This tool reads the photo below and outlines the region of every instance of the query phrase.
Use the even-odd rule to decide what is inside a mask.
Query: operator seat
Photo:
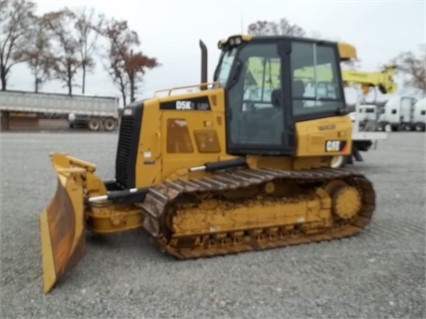
[[[278,108],[281,107],[282,95],[282,90],[281,88],[279,89],[274,89],[271,94],[271,102],[274,108]]]
[[[272,144],[281,144],[281,138],[283,131],[283,102],[284,104],[283,95],[283,91],[280,87],[279,89],[274,89],[271,93],[271,100],[272,108],[264,109],[268,112],[264,114],[265,118],[265,129],[269,131],[269,136],[268,138]]]
[[[299,80],[294,80],[292,89],[293,95],[293,99],[297,97],[297,100],[293,100],[293,103],[294,107],[298,107],[299,108],[303,107],[303,101],[298,99],[304,98],[303,97],[305,92],[305,86],[303,81]],[[283,95],[283,91],[280,87],[280,89],[276,89],[272,91],[271,96],[271,102],[274,108],[277,108],[281,107],[282,95]]]

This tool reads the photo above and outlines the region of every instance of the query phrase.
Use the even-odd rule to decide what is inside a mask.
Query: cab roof
[[[335,42],[326,40],[310,38],[299,37],[285,36],[254,36],[246,34],[238,34],[236,35],[232,35],[225,39],[221,39],[218,43],[219,49],[223,49],[229,46],[238,46],[244,43],[253,41],[257,42],[268,41],[278,41],[284,39],[303,41],[313,42],[320,43],[327,43],[337,45],[339,53],[340,60],[344,61],[358,58],[357,56],[356,48],[352,45],[348,43],[339,41],[340,42]]]

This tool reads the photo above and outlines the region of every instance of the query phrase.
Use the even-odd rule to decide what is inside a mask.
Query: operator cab
[[[354,53],[353,47],[339,43],[291,37],[264,37],[234,36],[218,43],[222,53],[213,80],[225,88],[226,98],[227,152],[234,155],[258,154],[265,155],[293,155],[295,151],[295,122],[322,118],[344,114],[345,102],[339,62],[346,53]]]

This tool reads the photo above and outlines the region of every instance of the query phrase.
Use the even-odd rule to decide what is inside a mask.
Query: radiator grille
[[[136,102],[125,108],[121,121],[120,127],[118,144],[116,158],[116,170],[115,179],[117,186],[123,189],[135,187],[136,159],[139,142],[139,137],[142,120],[143,108],[143,103],[139,102]]]
[[[122,119],[120,128],[118,145],[116,161],[116,182],[121,186],[125,188],[128,186],[129,182],[128,178],[129,166],[129,159],[131,147],[131,143],[133,130],[134,118],[133,116],[124,116]]]

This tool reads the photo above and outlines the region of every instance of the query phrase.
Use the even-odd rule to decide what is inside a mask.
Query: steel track
[[[248,251],[258,250],[337,239],[354,235],[360,232],[370,221],[375,208],[375,193],[371,182],[361,174],[347,169],[320,169],[298,170],[260,169],[241,169],[234,171],[208,178],[185,180],[166,181],[150,189],[142,205],[145,214],[144,227],[157,241],[164,251],[180,259],[184,259],[223,255]],[[265,183],[278,181],[295,183],[305,190],[313,189],[319,185],[323,186],[334,180],[341,180],[352,186],[356,187],[360,192],[362,205],[356,216],[346,221],[335,219],[330,227],[316,229],[312,232],[307,232],[296,226],[290,229],[277,221],[277,225],[269,228],[243,231],[239,230],[228,232],[219,236],[215,233],[203,234],[196,234],[186,237],[187,245],[182,245],[182,241],[175,240],[170,224],[177,206],[181,205],[195,196],[201,201],[207,195],[219,196],[227,192],[252,186],[260,186]]]

